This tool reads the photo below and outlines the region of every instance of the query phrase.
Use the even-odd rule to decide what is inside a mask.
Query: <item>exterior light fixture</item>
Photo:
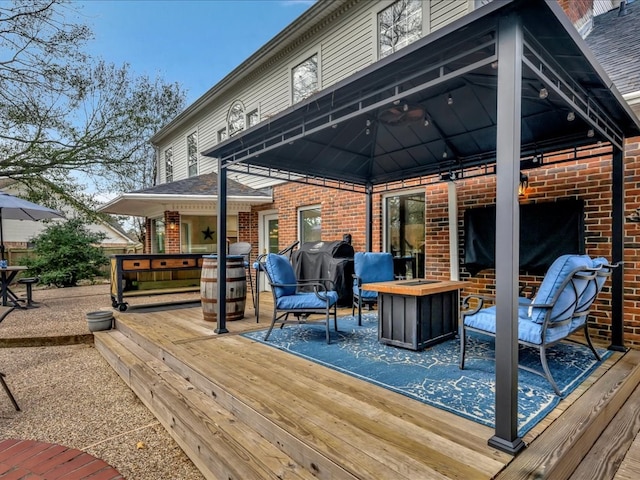
[[[570,122],[575,120],[575,113],[573,111],[569,111],[567,115],[567,121],[569,121]]]
[[[593,128],[589,128],[591,129],[588,129],[587,133],[587,137],[591,138],[594,137],[595,133]]]
[[[406,112],[409,110],[409,105],[405,103],[403,106],[403,111]]]
[[[427,114],[424,118],[424,126],[426,127],[430,125],[431,121],[429,116]]]
[[[445,159],[449,156],[448,155],[446,151],[444,151],[442,155],[442,158]]]
[[[490,64],[492,69],[496,70],[498,67],[498,62],[497,60],[495,61]]]
[[[541,99],[545,99],[547,98],[549,94],[547,89],[543,87],[543,88],[540,89],[539,94],[539,98]]]
[[[527,175],[521,172],[520,173],[520,179],[518,189],[518,196],[522,196],[526,195],[526,192],[528,188],[528,182],[529,180]]]
[[[447,103],[448,105],[452,105],[454,102],[453,98],[452,98],[451,94],[449,94],[447,99]]]

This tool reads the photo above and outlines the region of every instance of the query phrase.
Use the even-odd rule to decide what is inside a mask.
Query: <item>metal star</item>
[[[204,240],[211,239],[209,240],[213,240],[213,235],[215,232],[211,230],[209,226],[208,226],[206,230],[202,231],[202,232],[204,236]]]

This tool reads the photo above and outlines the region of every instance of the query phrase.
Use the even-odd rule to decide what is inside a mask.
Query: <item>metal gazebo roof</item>
[[[458,171],[495,162],[497,114],[498,28],[500,19],[512,10],[522,19],[524,35],[522,90],[521,154],[523,158],[604,141],[622,147],[623,137],[640,134],[637,120],[555,1],[513,1],[493,2],[380,61],[248,130],[204,152],[208,156],[222,158],[223,169],[268,176],[284,172],[307,177],[362,186],[381,184],[418,176]]]
[[[521,169],[543,165],[548,155],[561,150],[577,151],[582,147],[604,143],[612,147],[612,262],[623,260],[624,137],[640,135],[640,127],[634,114],[594,58],[555,0],[500,0],[491,3],[248,130],[203,153],[218,159],[219,186],[218,221],[219,239],[226,238],[226,179],[228,171],[271,176],[367,193],[367,236],[370,240],[372,192],[393,182],[441,174],[453,179],[478,170],[496,174],[496,282],[496,403],[495,436],[488,441],[494,447],[515,454],[525,445],[517,433],[517,372],[518,368],[517,315],[518,307],[519,217],[517,189]],[[612,348],[623,348],[623,269],[618,267],[612,276]],[[218,310],[224,313],[226,281],[218,279]],[[217,333],[227,332],[223,315],[218,315]],[[226,269],[226,256],[219,256],[218,269]],[[225,251],[220,239],[217,251]]]

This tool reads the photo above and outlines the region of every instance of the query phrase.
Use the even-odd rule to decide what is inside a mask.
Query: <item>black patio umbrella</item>
[[[0,259],[5,260],[5,248],[3,234],[3,218],[21,220],[32,220],[34,221],[51,218],[64,218],[64,215],[58,211],[28,201],[0,191]]]

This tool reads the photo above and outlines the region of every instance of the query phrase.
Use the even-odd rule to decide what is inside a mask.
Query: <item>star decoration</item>
[[[202,231],[202,232],[204,236],[204,240],[211,239],[209,240],[213,240],[213,235],[215,232],[211,230],[209,226],[208,226],[206,230]]]

